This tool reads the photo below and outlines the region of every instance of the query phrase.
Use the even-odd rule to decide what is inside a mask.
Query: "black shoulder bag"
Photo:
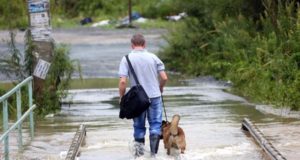
[[[130,88],[130,89],[122,98],[120,104],[120,109],[119,118],[123,119],[124,118],[130,119],[138,116],[149,108],[151,102],[150,99],[146,93],[144,89],[140,84],[135,73],[131,63],[128,57],[128,55],[126,55],[126,59],[128,63],[130,70],[136,83],[136,85]]]

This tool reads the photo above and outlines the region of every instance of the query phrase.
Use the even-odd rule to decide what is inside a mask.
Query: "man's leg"
[[[142,156],[144,153],[144,145],[145,141],[144,137],[146,133],[145,121],[146,115],[146,111],[139,116],[133,119],[134,135],[135,143],[134,145],[135,149],[135,153],[134,153],[136,157]]]
[[[150,127],[150,145],[151,155],[155,155],[157,153],[159,145],[160,137],[161,133],[162,117],[162,102],[161,97],[157,97],[159,98],[151,98],[151,104],[148,110],[148,119]]]

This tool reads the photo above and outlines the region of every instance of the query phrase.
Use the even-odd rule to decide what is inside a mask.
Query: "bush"
[[[69,48],[65,45],[54,44],[54,54],[50,68],[45,81],[44,81],[42,93],[39,94],[35,94],[35,104],[39,107],[35,110],[40,116],[44,116],[45,114],[54,113],[60,109],[60,99],[65,96],[66,96],[67,92],[66,92],[69,87],[73,72],[76,70],[80,72],[80,65],[75,60],[71,60],[69,56]],[[33,68],[32,68],[34,60],[33,53],[35,47],[31,40],[29,32],[26,33],[25,48],[25,58],[21,57],[20,51],[16,48],[15,43],[15,36],[13,32],[10,32],[11,38],[8,43],[10,54],[6,59],[0,59],[0,72],[5,73],[13,79],[17,78],[18,82],[20,82],[25,78],[32,74]],[[28,107],[28,93],[25,86],[22,90],[22,103],[24,107],[22,109],[24,112]],[[14,95],[9,100],[9,110],[10,114],[15,115],[16,111],[16,100]],[[25,66],[22,61],[20,60],[25,59]],[[0,89],[0,93],[6,92]]]
[[[61,98],[62,98],[67,95],[67,91],[70,85],[70,82],[72,78],[72,73],[73,75],[74,71],[79,70],[80,72],[80,65],[75,60],[71,60],[69,56],[69,48],[67,45],[61,44],[55,44],[54,53],[50,68],[43,86],[42,94],[37,96],[35,99],[35,103],[36,103],[38,107],[37,111],[39,115],[45,115],[50,113],[54,113],[60,110],[61,104],[60,105]]]
[[[299,104],[300,94],[299,78],[300,50],[299,44],[300,40],[300,19],[298,18],[300,12],[294,3],[287,2],[274,4],[274,1],[268,0],[264,0],[265,10],[258,20],[253,20],[251,15],[253,11],[246,12],[243,8],[244,4],[242,0],[231,4],[230,1],[202,1],[190,0],[189,6],[186,7],[188,14],[193,16],[186,20],[184,25],[179,26],[172,31],[167,39],[169,45],[161,52],[162,58],[170,69],[187,74],[197,75],[213,75],[218,78],[232,81],[236,89],[243,95],[250,98],[254,101],[270,104],[277,106],[288,106],[296,110],[300,108]],[[224,14],[230,4],[231,8],[227,14]]]
[[[53,24],[56,28],[63,25],[60,23],[65,23],[64,20],[67,19],[69,24],[67,26],[77,24],[72,21],[79,22],[81,18],[90,17],[93,19],[115,19],[122,18],[128,15],[128,0],[65,0],[57,1],[59,0],[50,0],[50,9],[51,17],[54,17]],[[143,17],[152,18],[164,18],[167,16],[177,14],[185,10],[179,6],[180,0],[153,0],[149,1],[139,0],[132,0],[132,12],[139,12]],[[10,28],[28,28],[27,1],[19,0],[7,1],[9,0],[0,0],[0,15],[4,15],[0,17],[0,27],[5,29]]]

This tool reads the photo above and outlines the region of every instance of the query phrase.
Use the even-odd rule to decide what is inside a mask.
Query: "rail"
[[[33,111],[36,107],[36,105],[33,105],[32,94],[32,84],[33,78],[34,77],[30,76],[16,86],[11,90],[2,96],[0,98],[0,103],[3,103],[3,133],[0,138],[0,142],[4,141],[4,146],[3,155],[5,160],[9,160],[9,133],[15,129],[18,128],[18,148],[21,152],[23,144],[22,137],[22,123],[27,116],[29,116],[30,126],[30,135],[32,139],[34,136],[34,122]],[[12,96],[12,95],[16,94],[17,106],[17,121],[9,128],[8,107],[8,98]],[[22,116],[22,109],[21,111],[22,106],[21,101],[22,103],[21,96],[21,88],[26,85],[28,86],[28,100],[29,108]]]
[[[86,129],[85,125],[81,124],[77,130],[77,132],[76,132],[74,137],[73,138],[71,145],[69,149],[65,160],[73,160],[77,157],[78,157],[80,152],[79,151],[80,146],[85,145]]]
[[[256,141],[263,149],[269,156],[272,160],[286,160],[286,159],[271,143],[265,138],[263,134],[249,119],[245,118],[244,119],[242,122],[242,129],[246,131],[249,131],[252,136]]]

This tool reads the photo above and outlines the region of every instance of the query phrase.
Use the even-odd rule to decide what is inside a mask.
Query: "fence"
[[[32,94],[32,84],[33,78],[34,77],[30,76],[16,86],[11,90],[2,96],[0,98],[0,103],[3,103],[3,133],[0,138],[0,142],[4,141],[4,151],[3,157],[4,155],[5,160],[9,160],[9,133],[15,129],[18,128],[18,146],[19,150],[22,150],[23,143],[22,140],[22,123],[27,116],[29,115],[30,127],[30,134],[32,139],[34,136],[34,122],[33,111],[36,107],[36,105],[33,105]],[[8,98],[12,96],[12,95],[16,94],[17,106],[17,120],[9,129],[8,106]],[[22,106],[21,101],[22,103],[21,96],[21,88],[27,85],[28,87],[28,100],[29,108],[22,116],[22,109],[21,111]]]

